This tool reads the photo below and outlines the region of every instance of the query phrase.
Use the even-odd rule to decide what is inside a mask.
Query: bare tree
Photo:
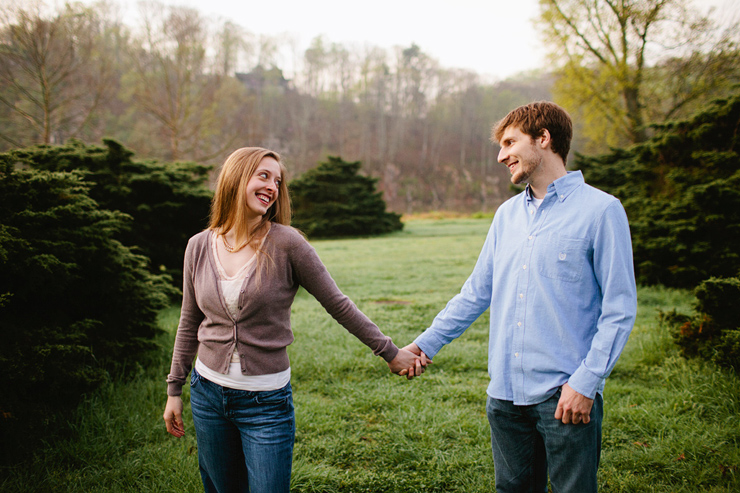
[[[104,35],[105,23],[96,10],[76,4],[66,5],[60,13],[46,16],[42,14],[42,4],[29,7],[7,6],[1,10],[0,29],[0,102],[8,108],[11,120],[0,132],[6,141],[16,146],[38,143],[57,143],[78,135],[89,125],[94,114],[112,93],[114,72],[111,61],[101,50],[101,40]]]

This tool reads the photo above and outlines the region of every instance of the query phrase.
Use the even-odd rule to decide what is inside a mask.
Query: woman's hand
[[[398,375],[406,376],[409,381],[415,376],[419,376],[424,372],[427,365],[433,363],[432,359],[427,357],[427,355],[414,343],[412,343],[400,350],[405,351],[409,351],[417,357],[418,361],[416,364],[400,371]]]
[[[182,418],[183,404],[180,396],[168,396],[168,397],[163,417],[166,425],[167,432],[178,438],[184,436],[184,424]]]

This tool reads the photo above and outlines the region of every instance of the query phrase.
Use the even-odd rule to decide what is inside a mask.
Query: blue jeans
[[[295,430],[294,409],[290,382],[282,389],[270,391],[246,391],[226,388],[205,379],[193,368],[191,379],[191,406],[198,447],[199,468],[206,493],[225,493],[238,492],[261,493],[289,493]]]
[[[549,399],[539,404],[527,406],[516,406],[510,401],[494,399],[489,396],[487,400],[487,413],[491,429],[492,445],[497,493],[548,493],[547,479],[549,475],[553,493],[595,493],[597,489],[597,471],[600,458],[603,411],[603,399],[598,393],[593,404],[588,424],[564,424],[554,417],[561,391],[559,391]]]

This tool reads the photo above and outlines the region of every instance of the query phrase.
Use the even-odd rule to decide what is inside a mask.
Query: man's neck
[[[540,199],[544,198],[551,183],[567,174],[565,167],[562,160],[544,160],[537,173],[531,177],[529,183],[533,197]]]

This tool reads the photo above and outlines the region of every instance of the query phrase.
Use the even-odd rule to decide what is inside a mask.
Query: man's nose
[[[508,158],[508,152],[506,152],[504,148],[501,148],[498,154],[498,158],[497,158],[499,163],[504,163]]]

